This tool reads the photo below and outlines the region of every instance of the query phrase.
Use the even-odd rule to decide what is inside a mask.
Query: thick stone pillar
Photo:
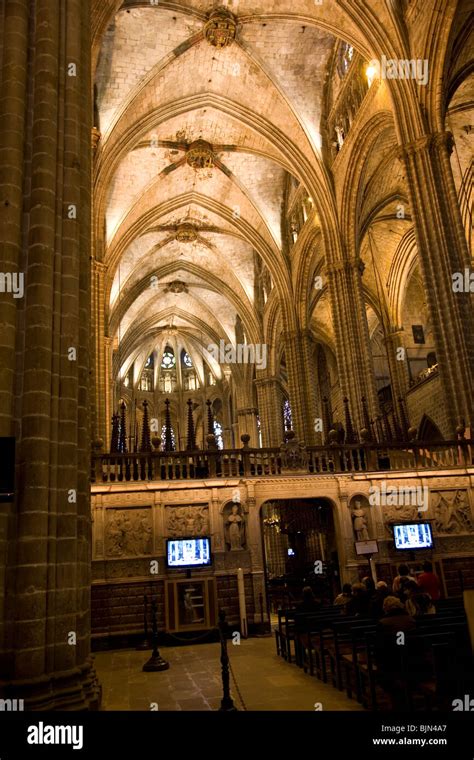
[[[462,272],[470,263],[469,254],[449,159],[449,151],[452,146],[450,134],[445,133],[425,136],[401,148],[400,153],[407,170],[407,182],[427,303],[432,321],[439,371],[450,422],[451,434],[454,438],[457,419],[462,417],[473,426],[473,400],[474,339],[472,307],[469,293],[457,293],[453,291],[453,273]]]
[[[1,265],[2,273],[24,277],[22,250],[22,222],[24,174],[25,108],[27,85],[28,5],[23,2],[6,2],[0,9],[0,24],[3,28],[3,57],[0,62],[2,68],[0,82],[0,225]],[[16,388],[16,349],[18,322],[24,302],[24,298],[14,298],[14,293],[0,293],[0,436],[12,436],[16,434],[17,422],[14,412],[14,404]],[[6,585],[5,572],[9,539],[14,528],[14,516],[9,504],[2,504],[0,511],[0,675],[4,669],[1,653],[6,651],[7,643]]]
[[[354,259],[330,265],[326,271],[328,282],[336,341],[336,356],[340,385],[344,396],[348,396],[354,426],[360,430],[364,425],[364,419],[361,398],[366,397],[370,414],[373,418],[379,413],[366,311],[362,285],[362,266],[359,260]]]
[[[97,706],[99,694],[90,658],[90,554],[91,550],[89,359],[90,343],[90,240],[91,180],[90,157],[91,104],[90,87],[90,9],[88,0],[36,0],[30,4],[7,0],[2,7],[18,67],[4,65],[2,84],[3,105],[8,107],[8,74],[17,78],[15,95],[23,110],[25,139],[11,155],[18,170],[11,177],[14,204],[23,190],[24,231],[21,239],[14,224],[7,226],[5,244],[20,255],[25,272],[25,296],[22,314],[16,314],[17,358],[15,377],[15,427],[17,435],[17,490],[9,539],[10,548],[5,573],[4,645],[0,659],[0,696],[25,699],[27,709],[82,709]],[[14,139],[9,133],[19,113],[0,123],[3,138]],[[26,106],[21,67],[28,53],[29,65]],[[25,19],[25,4],[30,14]]]
[[[311,338],[307,331],[296,330],[282,334],[285,345],[285,351],[293,426],[297,438],[300,442],[310,445],[315,441],[314,421],[316,414],[315,387],[316,379],[315,375],[311,370]]]
[[[104,300],[106,268],[102,262],[94,260],[92,264],[92,321],[91,328],[95,338],[94,347],[94,371],[93,376],[91,406],[93,417],[92,434],[94,438],[103,438],[105,446],[108,440],[110,425],[107,420],[111,416],[110,411],[109,355],[110,351],[110,339],[105,337],[105,317]]]
[[[304,443],[307,445],[315,445],[321,442],[321,434],[316,432],[316,418],[323,416],[317,413],[319,409],[318,400],[318,390],[317,386],[318,382],[317,368],[315,365],[314,356],[315,346],[313,337],[309,330],[304,330],[301,334],[302,366],[303,373],[303,382],[301,383],[306,393],[307,405],[307,412],[308,416],[307,420]]]
[[[403,413],[400,407],[399,399],[404,398],[409,386],[409,380],[408,363],[404,341],[404,332],[400,329],[394,329],[385,336],[385,343],[390,373],[393,407],[396,412],[399,421],[403,420]]]
[[[283,441],[284,435],[282,410],[283,396],[280,382],[278,378],[272,377],[267,378],[260,378],[255,381],[257,392],[258,406],[261,426],[262,440],[262,448],[280,446]]]

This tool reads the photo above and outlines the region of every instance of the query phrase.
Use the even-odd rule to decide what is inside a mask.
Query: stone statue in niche
[[[353,528],[356,541],[365,541],[370,540],[368,529],[368,523],[366,513],[361,498],[356,498],[353,505],[351,507],[351,514],[353,522]]]
[[[240,550],[244,548],[245,540],[245,519],[241,511],[241,507],[238,503],[234,502],[231,506],[225,517],[225,531],[226,543],[228,547],[232,551]]]
[[[138,556],[151,554],[152,546],[152,531],[150,510],[145,509],[109,509],[107,513],[107,521],[105,535],[105,543],[106,555],[112,557]]]
[[[469,532],[473,532],[474,526],[472,521],[471,512],[467,497],[467,492],[464,490],[457,490],[434,493],[434,528],[436,533],[441,534],[459,534]]]
[[[166,517],[167,535],[170,537],[178,537],[207,535],[209,532],[209,526],[208,505],[202,505],[198,506],[166,507]]]

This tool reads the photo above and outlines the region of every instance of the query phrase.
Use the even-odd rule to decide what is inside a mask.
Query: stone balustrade
[[[171,452],[159,451],[139,453],[123,453],[95,454],[92,459],[92,482],[96,484],[143,481],[198,480],[206,478],[265,477],[296,475],[318,475],[344,473],[429,470],[472,467],[474,463],[474,440],[461,439],[434,443],[419,441],[396,444],[356,444],[317,446],[292,448],[288,450],[287,446],[253,449],[245,446],[240,449]]]

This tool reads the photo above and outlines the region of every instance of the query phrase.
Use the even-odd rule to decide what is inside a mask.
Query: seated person
[[[408,566],[404,564],[400,564],[398,568],[398,574],[395,578],[392,585],[392,593],[396,596],[402,597],[404,591],[404,587],[407,582],[416,580],[410,573]]]
[[[370,608],[370,613],[372,617],[378,620],[383,616],[383,605],[385,598],[389,595],[389,591],[387,583],[383,581],[377,581],[375,592],[371,599]]]
[[[405,591],[406,597],[405,606],[408,614],[414,617],[418,617],[435,614],[436,610],[430,595],[424,592],[415,581],[409,581],[405,586]]]
[[[369,595],[365,586],[363,583],[354,583],[352,586],[352,594],[351,599],[345,607],[348,615],[351,615],[363,617],[367,617],[369,613],[370,599]]]
[[[433,571],[433,567],[431,561],[425,561],[423,564],[423,572],[417,577],[418,584],[422,591],[430,595],[431,599],[435,602],[439,600],[441,595],[441,585],[438,576]]]
[[[375,648],[375,658],[377,666],[377,677],[381,686],[390,695],[393,709],[401,709],[405,706],[404,701],[404,693],[403,674],[406,669],[406,659],[410,645],[410,633],[414,631],[416,625],[414,620],[407,612],[402,602],[396,596],[387,596],[383,603],[383,615],[377,626]]]
[[[352,589],[351,584],[345,583],[342,588],[342,592],[336,596],[333,602],[334,606],[344,606],[348,604],[352,597]]]
[[[297,612],[316,612],[320,610],[322,605],[321,600],[316,598],[310,586],[304,586],[302,593],[302,601],[297,604],[295,610]]]

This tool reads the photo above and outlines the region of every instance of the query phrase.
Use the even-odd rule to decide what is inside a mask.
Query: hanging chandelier
[[[263,524],[267,527],[273,529],[278,533],[282,532],[281,531],[281,519],[279,513],[273,508],[270,514],[263,518]]]

